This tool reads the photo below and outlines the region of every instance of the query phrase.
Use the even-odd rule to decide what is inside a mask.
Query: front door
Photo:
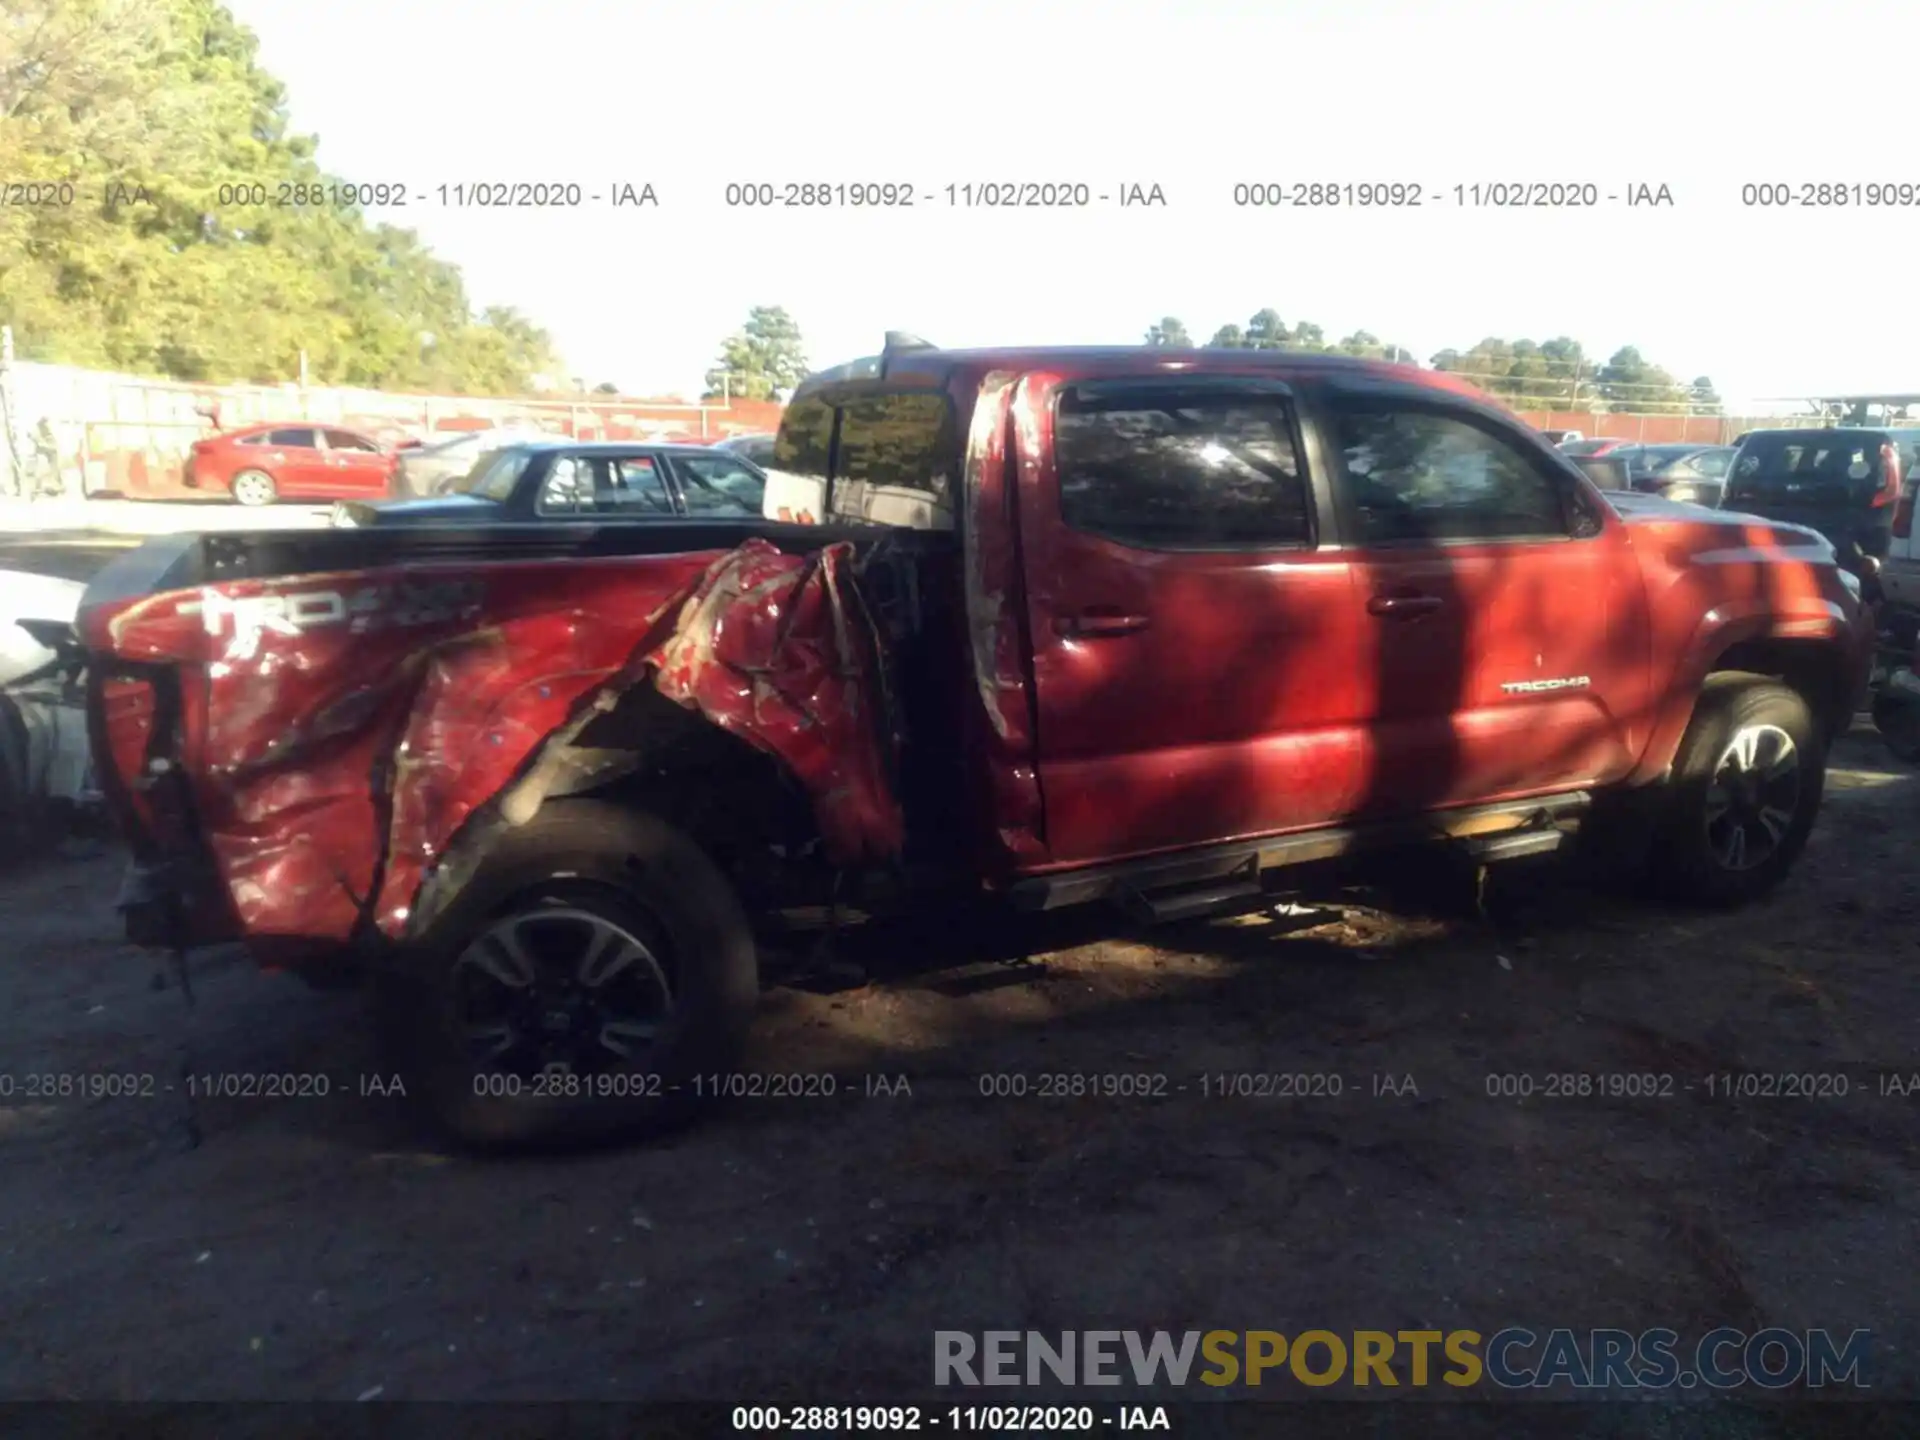
[[[1313,826],[1342,818],[1355,793],[1361,747],[1350,659],[1366,628],[1353,594],[1348,556],[1320,544],[1322,522],[1289,391],[1272,381],[1229,377],[1086,380],[1041,374],[1023,380],[1015,399],[1021,537],[1036,691],[1035,738],[1048,853],[1055,863],[1081,863]]]
[[[1354,651],[1369,698],[1369,745],[1357,813],[1382,817],[1617,779],[1629,769],[1646,665],[1642,581],[1622,525],[1586,492],[1488,417],[1421,397],[1355,391],[1329,395],[1322,422],[1364,614],[1362,643]]]

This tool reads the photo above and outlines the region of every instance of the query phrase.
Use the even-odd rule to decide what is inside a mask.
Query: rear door
[[[384,498],[389,496],[393,459],[369,438],[347,430],[328,427],[322,430],[326,459],[332,482],[340,496],[351,498]]]
[[[1644,586],[1623,525],[1549,456],[1491,415],[1414,392],[1336,388],[1328,393],[1322,418],[1365,621],[1350,658],[1363,677],[1370,748],[1357,813],[1379,818],[1583,786],[1616,778],[1630,769],[1646,671]]]
[[[1022,381],[1014,405],[1020,524],[1035,682],[1035,741],[1048,851],[1055,862],[1080,863],[1324,824],[1343,818],[1355,794],[1362,745],[1353,660],[1364,627],[1345,556],[1326,533],[1289,387],[1258,379],[1160,377],[1102,381],[1043,374]]]

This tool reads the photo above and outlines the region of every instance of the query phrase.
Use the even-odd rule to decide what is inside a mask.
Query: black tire
[[[408,1095],[424,1100],[429,1117],[458,1142],[484,1150],[586,1144],[656,1133],[693,1117],[711,1098],[712,1085],[694,1086],[694,1078],[737,1067],[760,991],[756,952],[749,921],[729,881],[690,838],[656,817],[594,800],[552,803],[526,826],[504,832],[460,895],[382,978],[383,1030],[408,1082]],[[568,945],[597,927],[637,940],[648,960],[620,969],[632,1009],[616,1012],[630,1021],[644,1009],[634,997],[672,990],[673,1014],[643,1019],[663,1029],[631,1063],[612,1061],[605,1052],[607,989],[559,980]],[[501,984],[475,943],[511,934],[522,952],[539,952],[545,1000]],[[469,1026],[494,1003],[516,1011],[522,1023],[497,1023],[521,1038],[498,1063],[476,1060]],[[580,1084],[538,1080],[537,1063],[550,1047],[573,1047]],[[571,1006],[574,1016],[563,1040],[549,1033]]]
[[[1903,763],[1920,763],[1920,701],[1908,696],[1883,694],[1875,697],[1872,708],[1872,719],[1890,754]]]
[[[278,501],[277,484],[268,473],[255,469],[249,469],[235,475],[230,485],[230,493],[235,502],[247,507],[266,507]]]
[[[1672,900],[1725,908],[1756,900],[1774,889],[1792,868],[1810,835],[1824,791],[1826,740],[1803,696],[1781,683],[1753,676],[1710,677],[1680,746],[1652,854],[1654,884]],[[1741,735],[1753,736],[1749,768],[1731,748]],[[1791,748],[1791,765],[1777,743],[1782,736]]]

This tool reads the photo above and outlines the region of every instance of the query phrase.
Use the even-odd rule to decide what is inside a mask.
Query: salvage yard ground
[[[1529,877],[1504,884],[1489,919],[1329,887],[1318,915],[1130,933],[1105,916],[1024,932],[1035,953],[895,931],[849,939],[869,983],[771,993],[755,1045],[758,1070],[835,1073],[839,1095],[746,1101],[663,1143],[578,1157],[486,1162],[451,1156],[420,1134],[400,1102],[359,1093],[376,1070],[355,996],[322,996],[217,955],[194,968],[194,1010],[116,935],[114,854],[51,859],[0,882],[5,1098],[0,1100],[0,1396],[95,1398],[642,1398],[894,1400],[928,1391],[936,1328],[1386,1328],[1821,1326],[1874,1332],[1872,1381],[1880,1395],[1920,1395],[1918,1097],[1883,1097],[1876,1076],[1915,1073],[1920,990],[1920,778],[1893,769],[1869,734],[1848,739],[1807,858],[1773,902],[1730,916],[1665,911]],[[191,1146],[176,1080],[184,1040],[196,1072],[327,1074],[327,1098],[204,1100]],[[1489,1099],[1487,1076],[1670,1072],[1682,1088],[1667,1099]],[[980,1076],[1167,1075],[1160,1099],[984,1098]],[[1705,1077],[1738,1071],[1847,1074],[1846,1099],[1710,1099]],[[1206,1098],[1202,1074],[1338,1074],[1338,1099]],[[158,1077],[153,1099],[26,1100],[27,1076],[93,1072]],[[865,1076],[905,1077],[912,1094],[866,1095]],[[1418,1090],[1375,1097],[1375,1075]]]

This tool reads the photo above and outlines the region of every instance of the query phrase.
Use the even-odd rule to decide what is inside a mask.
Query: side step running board
[[[1267,893],[1255,878],[1202,888],[1157,893],[1125,891],[1118,898],[1122,909],[1131,917],[1143,923],[1161,923],[1222,914],[1238,907],[1255,909],[1275,903],[1275,898]]]
[[[1466,851],[1477,862],[1485,864],[1554,852],[1561,848],[1567,837],[1560,829],[1539,829],[1487,836],[1470,837],[1463,842]]]
[[[1565,824],[1576,823],[1592,802],[1586,791],[1569,793],[1470,807],[1391,822],[1292,833],[1025,877],[1012,884],[1005,893],[1013,907],[1023,910],[1047,910],[1097,900],[1116,900],[1135,914],[1153,918],[1179,918],[1252,901],[1261,871],[1408,844],[1457,843],[1483,863],[1546,853],[1563,844]]]

